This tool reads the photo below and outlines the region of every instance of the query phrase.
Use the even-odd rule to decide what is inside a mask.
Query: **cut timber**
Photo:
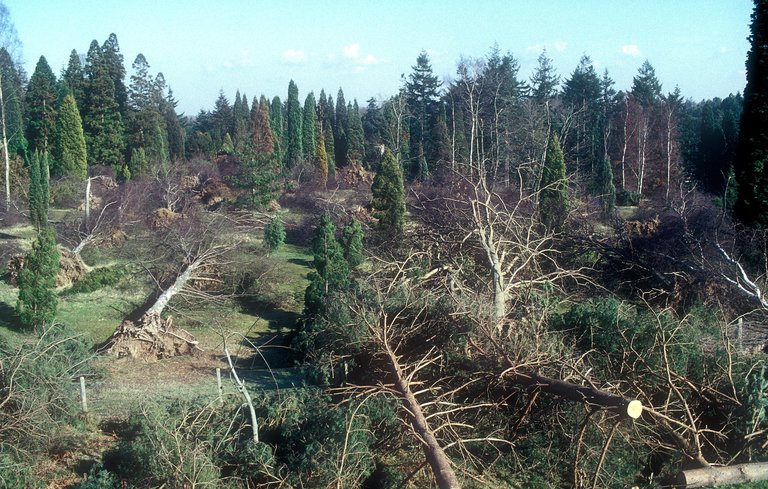
[[[638,400],[632,400],[587,386],[575,384],[530,373],[517,373],[511,378],[515,383],[538,388],[546,392],[577,402],[585,403],[596,407],[609,409],[617,411],[621,416],[636,419],[640,417],[643,410],[642,403]]]
[[[687,470],[681,471],[678,475],[675,483],[676,487],[683,488],[713,487],[725,485],[755,482],[768,480],[768,463],[747,463],[738,465],[717,467],[711,467]]]
[[[172,316],[164,319],[155,313],[147,313],[136,322],[128,320],[123,321],[104,346],[103,351],[119,358],[128,357],[152,360],[184,355],[193,355],[203,350],[198,347],[198,343],[190,333],[180,328],[175,328],[172,324]]]

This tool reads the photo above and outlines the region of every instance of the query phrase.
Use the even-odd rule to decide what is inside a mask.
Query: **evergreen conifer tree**
[[[80,109],[83,114],[83,124],[86,141],[89,166],[94,165],[102,165],[111,166],[119,178],[126,178],[127,168],[123,160],[123,153],[125,148],[123,119],[120,113],[120,108],[115,95],[115,86],[102,52],[96,40],[91,43],[86,60],[85,72],[87,77],[86,88],[86,107]]]
[[[568,199],[568,191],[565,160],[557,135],[553,134],[549,142],[540,184],[539,209],[541,221],[549,231],[559,231],[564,223],[568,213],[569,204]]]
[[[353,104],[348,106],[348,127],[346,131],[348,144],[347,158],[350,163],[362,164],[364,153],[364,132],[358,104],[356,98]]]
[[[57,308],[57,296],[55,291],[56,279],[59,268],[59,253],[56,246],[55,234],[51,227],[44,227],[38,234],[30,253],[25,256],[24,265],[18,277],[19,294],[16,309],[21,323],[24,327],[37,330],[52,322],[55,317]]]
[[[329,213],[325,212],[321,217],[320,223],[315,231],[312,243],[312,249],[315,269],[330,287],[345,286],[348,282],[349,269],[343,255],[343,251],[335,237],[336,229],[332,219]]]
[[[274,144],[274,154],[277,155],[278,161],[283,162],[283,154],[285,147],[285,128],[283,114],[283,106],[279,96],[274,96],[271,102],[269,113],[270,119],[270,123]]]
[[[328,161],[328,174],[331,178],[335,173],[335,162],[334,129],[334,116],[335,110],[331,96],[326,98],[324,90],[321,90],[320,98],[318,104],[320,113],[319,117],[323,135],[325,149]]]
[[[41,56],[31,77],[27,88],[25,100],[27,125],[26,132],[28,142],[31,150],[44,151],[51,150],[54,144],[54,140],[58,94],[56,78],[44,56]]]
[[[83,67],[79,55],[76,50],[72,50],[70,54],[68,65],[61,78],[67,83],[71,92],[75,99],[78,109],[83,108],[85,103],[85,81]]]
[[[219,152],[222,154],[226,154],[231,155],[235,153],[234,145],[231,137],[229,133],[225,133]]]
[[[23,99],[23,88],[20,74],[9,53],[5,48],[0,47],[0,88],[3,93],[5,126],[9,155],[16,154],[23,155],[27,149],[28,145],[25,135],[22,97]]]
[[[349,126],[348,119],[347,105],[345,101],[342,89],[340,88],[337,95],[333,130],[334,138],[335,157],[334,159],[336,167],[342,167],[347,165],[348,161],[348,143],[346,131]]]
[[[762,229],[768,228],[768,128],[768,72],[768,0],[755,0],[755,6],[751,17],[750,36],[751,47],[747,57],[747,83],[744,93],[744,102],[740,125],[738,148],[734,168],[738,190],[738,195],[734,210],[738,218],[746,225]]]
[[[342,230],[341,242],[344,252],[344,256],[350,268],[355,268],[364,262],[363,245],[364,234],[361,223],[357,220],[353,218]]]
[[[595,175],[596,190],[601,199],[604,214],[609,215],[614,211],[616,200],[616,189],[613,180],[613,174],[612,165],[610,159],[606,157],[597,165]]]
[[[551,59],[548,56],[545,48],[538,58],[538,64],[531,78],[531,94],[537,102],[543,104],[557,94],[557,89],[560,78],[557,74]]]
[[[403,172],[402,167],[397,161],[389,149],[385,149],[381,163],[372,185],[372,190],[374,215],[379,221],[379,227],[382,231],[394,234],[402,233],[405,223],[405,193]]]
[[[253,150],[258,154],[273,154],[275,151],[275,143],[273,137],[270,120],[269,103],[263,95],[259,102],[254,97],[253,106],[251,112],[252,125],[253,129],[252,142]]]
[[[433,145],[432,136],[434,132],[433,128],[439,105],[439,91],[441,83],[438,77],[434,75],[429,57],[426,51],[421,51],[405,85],[405,96],[410,116],[409,125],[410,142],[413,147],[422,149],[412,156],[410,176],[425,176],[427,172],[426,157],[432,154]]]
[[[284,243],[286,236],[284,225],[280,214],[276,214],[265,227],[264,232],[264,243],[270,252],[274,252],[278,250],[280,246]]]
[[[129,177],[135,179],[137,179],[148,174],[149,166],[148,158],[147,158],[145,150],[143,147],[136,147],[131,150],[131,155],[128,167],[130,172]]]
[[[59,108],[56,129],[55,163],[54,174],[61,176],[71,176],[83,180],[87,177],[87,160],[86,145],[80,116],[74,95],[67,95],[63,100]]]
[[[217,147],[221,146],[224,140],[226,134],[231,134],[234,128],[234,122],[233,109],[223,91],[221,91],[216,101],[213,112],[211,114],[212,136]]]
[[[324,190],[327,186],[329,169],[328,158],[325,146],[324,137],[322,130],[316,142],[317,148],[316,164],[319,176],[319,182]]]
[[[313,92],[310,92],[305,99],[303,110],[302,135],[303,158],[308,161],[314,161],[317,155],[317,136],[318,132],[317,105]]]
[[[286,116],[286,145],[285,164],[287,168],[292,168],[300,162],[303,156],[302,131],[302,123],[303,115],[300,103],[298,97],[298,88],[292,79],[289,83]]]
[[[47,223],[44,200],[44,187],[41,174],[41,165],[39,152],[35,151],[31,155],[27,164],[29,175],[29,185],[28,198],[30,218],[31,224],[38,230],[46,226]]]
[[[121,53],[116,35],[113,32],[103,44],[101,49],[102,53],[102,60],[108,76],[111,80],[114,88],[114,95],[122,121],[127,118],[128,103],[128,94],[125,81],[126,70],[124,64],[124,58]]]

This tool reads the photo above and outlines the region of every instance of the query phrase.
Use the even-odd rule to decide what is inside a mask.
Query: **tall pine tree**
[[[32,251],[25,256],[24,267],[19,274],[18,281],[19,291],[16,309],[22,325],[26,328],[38,330],[51,323],[55,319],[57,308],[57,295],[55,291],[56,279],[59,268],[59,253],[56,245],[55,234],[52,227],[45,227],[39,233],[32,247]]]
[[[337,95],[333,131],[334,136],[335,162],[336,166],[341,167],[346,166],[348,162],[348,138],[346,132],[348,125],[348,114],[347,107],[343,92],[340,87]]]
[[[353,104],[348,105],[348,118],[347,116],[348,126],[346,131],[347,137],[347,158],[350,163],[361,164],[363,160],[364,152],[364,132],[358,104],[356,98]]]

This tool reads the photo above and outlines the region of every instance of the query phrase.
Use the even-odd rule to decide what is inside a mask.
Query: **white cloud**
[[[304,62],[306,57],[304,51],[291,48],[283,52],[282,56],[283,60],[287,61],[287,62],[296,64]]]
[[[567,46],[567,42],[560,40],[554,42],[553,45],[554,50],[558,52],[562,52],[566,50]]]
[[[622,45],[621,50],[623,54],[631,56],[636,56],[634,57],[640,56],[641,52],[639,47],[637,45],[633,44]]]
[[[539,53],[544,50],[546,46],[543,44],[533,44],[535,45],[530,45],[525,48],[525,51],[531,53]]]
[[[348,46],[343,47],[343,54],[345,58],[355,59],[359,58],[360,54],[361,45],[359,43],[355,43]]]

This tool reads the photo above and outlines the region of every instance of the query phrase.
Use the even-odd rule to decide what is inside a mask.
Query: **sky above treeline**
[[[347,100],[358,99],[361,106],[371,97],[383,99],[396,93],[422,49],[430,55],[434,71],[447,84],[454,76],[460,57],[485,57],[495,43],[502,53],[509,52],[520,62],[520,78],[527,81],[545,47],[563,81],[571,74],[583,54],[589,55],[600,73],[607,68],[618,89],[627,89],[641,64],[647,58],[653,65],[666,93],[679,86],[684,96],[697,100],[743,91],[752,1],[748,0],[607,0],[601,1],[441,0],[317,1],[211,0],[4,0],[21,39],[26,70],[31,74],[39,57],[44,54],[55,73],[61,73],[73,48],[83,55],[94,38],[101,44],[112,33],[116,33],[129,77],[134,57],[143,52],[154,73],[162,71],[179,102],[178,110],[194,116],[201,108],[211,110],[220,90],[233,102],[236,89],[250,97],[261,95],[286,97],[289,80],[293,79],[299,87],[301,100],[311,90],[317,95],[322,87],[334,97],[341,86]]]

